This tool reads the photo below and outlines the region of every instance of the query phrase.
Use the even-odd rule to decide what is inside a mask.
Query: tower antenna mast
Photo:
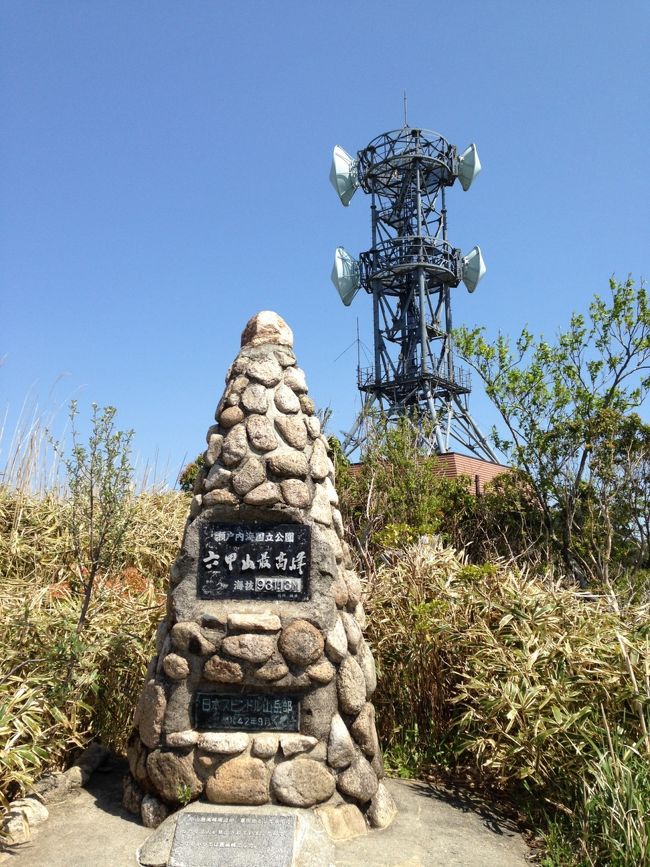
[[[336,145],[330,178],[343,204],[347,206],[358,187],[371,196],[372,247],[355,259],[340,246],[336,251],[332,279],[344,304],[349,305],[360,287],[372,297],[374,341],[374,365],[358,371],[358,386],[363,395],[363,407],[342,446],[347,455],[364,446],[373,409],[392,422],[405,415],[418,425],[426,451],[446,454],[454,442],[481,458],[497,462],[496,455],[469,412],[468,397],[471,391],[469,372],[456,365],[452,334],[451,293],[462,281],[471,293],[487,269],[478,245],[465,256],[448,242],[445,192],[457,179],[467,191],[482,167],[474,143],[461,154],[438,133],[408,126],[406,117],[407,101],[404,93],[405,127],[379,135],[353,157]]]

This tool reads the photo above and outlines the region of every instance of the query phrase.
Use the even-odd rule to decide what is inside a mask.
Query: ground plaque
[[[209,522],[201,526],[199,564],[197,576],[197,596],[202,599],[273,599],[287,601],[300,601],[309,597],[309,582],[311,527],[298,524],[232,524]]]
[[[300,723],[300,704],[297,696],[289,696],[250,694],[227,695],[202,692],[196,692],[194,706],[195,728],[199,731],[241,730],[246,731],[275,731],[298,732]]]
[[[291,867],[293,859],[294,838],[296,818],[290,815],[273,815],[222,813],[182,813],[178,818],[168,867]]]

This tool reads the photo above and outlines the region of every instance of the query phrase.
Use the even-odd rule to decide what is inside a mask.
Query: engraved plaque
[[[292,867],[296,817],[291,815],[274,815],[223,813],[208,812],[204,813],[190,812],[180,814],[177,821],[169,863],[169,867]]]
[[[275,731],[298,732],[300,721],[300,704],[297,696],[252,694],[244,695],[230,695],[201,692],[196,692],[194,700],[194,728],[199,731],[221,731],[228,730],[251,731]]]
[[[311,544],[311,527],[299,524],[229,524],[212,522],[201,525],[199,563],[197,577],[197,596],[201,599],[248,599],[298,601],[308,599]]]

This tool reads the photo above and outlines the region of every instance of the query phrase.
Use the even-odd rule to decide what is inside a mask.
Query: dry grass
[[[569,818],[580,843],[583,863],[639,864],[640,860],[599,860],[594,823],[599,827],[612,810],[603,808],[594,820],[593,803],[596,794],[602,803],[634,803],[621,826],[647,828],[650,812],[648,721],[650,717],[650,622],[648,605],[624,606],[610,596],[596,597],[568,588],[558,581],[534,579],[505,565],[467,566],[461,557],[434,541],[394,552],[374,576],[368,599],[370,634],[382,669],[376,701],[385,745],[397,769],[422,770],[429,762],[463,770],[515,796],[522,802]],[[633,793],[623,794],[623,777],[614,770],[632,759],[646,771]],[[650,840],[637,834],[634,851],[650,859]],[[603,839],[612,840],[613,825]]]
[[[132,523],[129,528],[125,559],[110,573],[99,577],[89,614],[89,625],[82,635],[75,633],[81,602],[66,523],[67,500],[54,493],[35,494],[0,486],[0,605],[3,613],[0,629],[0,803],[22,790],[46,768],[62,766],[75,748],[95,736],[119,751],[125,744],[131,715],[152,652],[151,635],[164,610],[164,584],[171,561],[176,554],[187,510],[187,496],[176,493],[143,492],[135,498]]]

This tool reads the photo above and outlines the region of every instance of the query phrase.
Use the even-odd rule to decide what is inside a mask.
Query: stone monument
[[[360,584],[345,542],[328,443],[321,431],[302,370],[296,366],[291,329],[277,314],[265,311],[251,318],[242,335],[240,352],[226,375],[226,387],[216,411],[216,424],[208,429],[204,466],[197,478],[181,550],[171,570],[166,617],[158,628],[156,649],[136,711],[128,752],[131,775],[125,782],[124,803],[154,827],[171,811],[203,795],[212,804],[235,805],[338,806],[362,814],[370,827],[386,827],[396,813],[390,794],[381,782],[384,774],[371,697],[376,685],[374,658],[361,632],[365,623]]]

